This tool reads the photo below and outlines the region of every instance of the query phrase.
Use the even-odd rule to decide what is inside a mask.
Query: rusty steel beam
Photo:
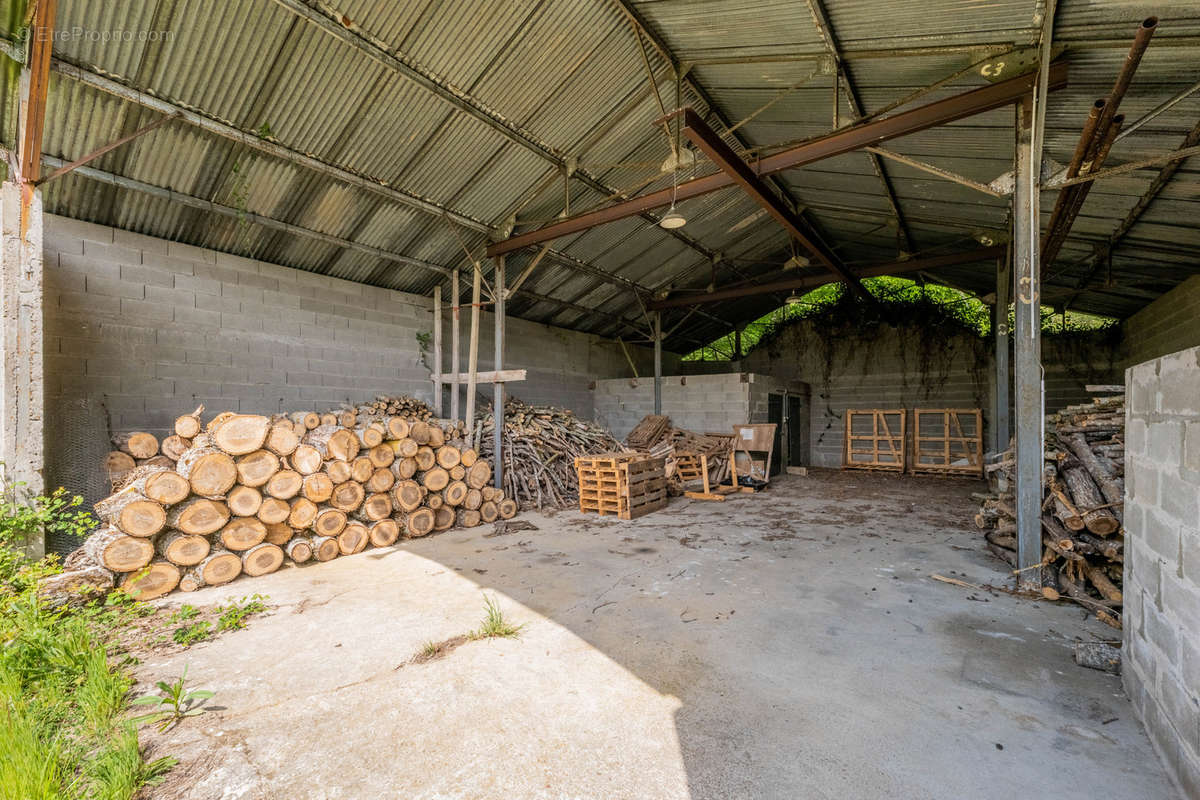
[[[21,128],[19,158],[20,180],[27,185],[35,184],[40,175],[43,138],[54,26],[57,0],[37,0],[30,29],[31,49],[28,65],[28,89],[21,111]]]
[[[752,168],[760,177],[795,168],[1012,104],[1033,90],[1038,74],[1031,73],[972,90],[887,117],[844,128],[757,161]],[[589,229],[595,226],[641,214],[649,210],[670,205],[672,201],[672,189],[665,189],[580,215],[489,245],[486,255],[493,256]],[[683,201],[734,185],[733,179],[724,173],[715,173],[680,184],[676,193],[677,201]],[[1048,87],[1054,90],[1066,87],[1068,75],[1066,62],[1058,62],[1051,66]]]
[[[698,295],[687,295],[651,302],[646,306],[652,310],[693,306],[770,293],[814,288],[830,283],[841,282],[841,278],[836,273],[806,276],[762,285],[726,289]],[[890,262],[867,267],[856,271],[860,278],[896,274],[954,266],[982,261],[993,261],[1006,253],[1005,245],[986,248],[980,248],[962,253],[924,257],[918,256],[902,261]]]
[[[655,123],[667,124],[676,117],[681,117],[682,131],[700,150],[778,222],[825,267],[851,286],[856,295],[863,299],[870,299],[870,295],[855,276],[841,262],[837,256],[807,236],[804,225],[780,197],[773,193],[760,176],[714,131],[689,107],[672,112]]]
[[[67,163],[34,182],[36,186],[41,186],[67,173],[96,159],[113,150],[182,116],[181,112],[175,112],[138,129],[123,137],[107,144],[73,161]]]

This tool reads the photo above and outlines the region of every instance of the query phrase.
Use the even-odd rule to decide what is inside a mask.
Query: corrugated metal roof
[[[532,0],[516,3],[348,0],[307,4],[309,10],[361,34],[347,41],[298,14],[300,0],[60,0],[59,28],[83,31],[55,42],[55,57],[245,131],[502,230],[515,210],[524,230],[551,220],[563,210],[562,160],[574,159],[582,172],[568,182],[573,213],[605,204],[614,190],[637,194],[671,185],[660,166],[669,153],[667,138],[650,123],[662,113],[649,83],[629,13],[648,27],[642,43],[666,107],[676,104],[668,57],[690,67],[683,100],[711,119],[740,124],[734,145],[761,148],[829,132],[833,115],[831,62],[805,3],[784,0],[623,0]],[[173,122],[93,162],[98,169],[441,266],[458,267],[482,250],[487,237],[383,192],[375,192],[184,123]],[[626,336],[632,298],[625,283],[692,290],[776,274],[792,250],[783,231],[738,189],[729,189],[679,204],[688,221],[682,240],[637,217],[560,239],[524,287],[539,297],[515,295],[510,310],[530,319]],[[824,8],[863,107],[875,110],[997,52],[1033,43],[1040,25],[1040,0],[824,0]],[[1067,162],[1091,102],[1110,88],[1138,21],[1156,11],[1162,22],[1121,110],[1134,119],[1200,78],[1200,1],[1168,4],[1060,1],[1054,39],[1066,44],[1072,84],[1052,96],[1047,115],[1046,155]],[[47,208],[63,214],[406,291],[429,292],[438,274],[309,238],[297,238],[78,176],[67,176],[46,189]],[[1075,301],[1077,308],[1126,316],[1200,267],[1200,173],[1185,164],[1129,233],[1113,257],[1113,281],[1139,287],[1133,294],[1098,285]],[[869,158],[851,153],[781,174],[774,179],[848,264],[876,263],[897,257],[897,223]],[[893,161],[882,161],[916,250],[947,252],[968,247],[974,230],[1005,228],[1008,203]],[[44,150],[51,156],[74,159],[157,118],[157,113],[57,73],[52,76]],[[895,151],[985,183],[1011,169],[1013,112],[1001,109],[887,143]],[[1045,274],[1069,289],[1091,269],[1076,263],[1113,232],[1158,172],[1153,167],[1096,184],[1059,259]],[[1177,148],[1200,111],[1196,95],[1113,147],[1110,166]],[[667,344],[685,349],[769,308],[778,298],[766,296],[704,307]],[[945,270],[959,285],[990,292],[990,266]],[[3,74],[5,144],[14,147],[14,86]],[[951,96],[982,81],[969,74],[921,100]],[[532,250],[509,256],[511,276],[528,263]],[[3,0],[0,27],[10,20],[12,0]],[[705,254],[714,251],[724,260],[713,267]],[[1047,218],[1055,194],[1042,197]],[[668,313],[668,328],[686,312]]]

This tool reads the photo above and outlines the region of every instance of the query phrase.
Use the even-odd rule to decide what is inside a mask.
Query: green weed
[[[172,640],[176,643],[186,646],[190,646],[206,640],[211,637],[211,623],[207,621],[199,621],[176,628],[172,635]]]
[[[189,620],[198,616],[200,612],[196,607],[189,604],[185,604],[170,616],[170,622],[180,622]]]
[[[201,715],[205,710],[202,706],[202,702],[214,696],[214,692],[207,690],[187,690],[186,685],[187,668],[185,667],[183,674],[172,683],[160,680],[155,684],[160,694],[140,697],[132,701],[132,705],[146,705],[157,709],[149,714],[137,717],[132,720],[135,724],[146,723],[155,724],[160,731],[165,731],[186,718]]]
[[[526,624],[514,625],[506,621],[495,599],[485,595],[485,616],[479,629],[468,634],[471,639],[497,638],[517,638]]]
[[[249,617],[266,611],[268,607],[265,602],[268,598],[258,594],[248,597],[243,597],[240,602],[236,601],[226,606],[218,608],[219,615],[217,627],[219,631],[242,629],[246,627],[246,621]]]

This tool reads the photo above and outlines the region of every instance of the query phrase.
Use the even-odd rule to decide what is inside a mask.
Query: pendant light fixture
[[[672,160],[672,203],[666,214],[660,219],[659,224],[663,229],[672,230],[683,227],[687,221],[685,217],[677,211],[676,207],[678,180],[678,171],[680,159],[679,154],[681,150],[680,132],[679,128],[680,124],[677,120],[674,151],[675,156]]]

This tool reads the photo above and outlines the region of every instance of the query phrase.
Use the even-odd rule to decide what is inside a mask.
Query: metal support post
[[[992,452],[1000,453],[1008,447],[1011,434],[1011,407],[1010,378],[1011,332],[1009,326],[1009,312],[1012,290],[1012,267],[1010,257],[1006,256],[997,261],[995,304],[993,310],[993,331],[995,339],[994,416],[992,427]]]
[[[654,317],[654,415],[662,415],[662,339],[661,312],[655,312]]]
[[[1015,321],[1014,332],[1016,456],[1016,497],[1019,586],[1038,587],[1041,583],[1040,571],[1036,567],[1042,556],[1041,517],[1044,453],[1044,395],[1041,363],[1040,314],[1039,177],[1032,145],[1036,134],[1031,100],[1018,106],[1016,154],[1016,179],[1013,214],[1014,223]]]

